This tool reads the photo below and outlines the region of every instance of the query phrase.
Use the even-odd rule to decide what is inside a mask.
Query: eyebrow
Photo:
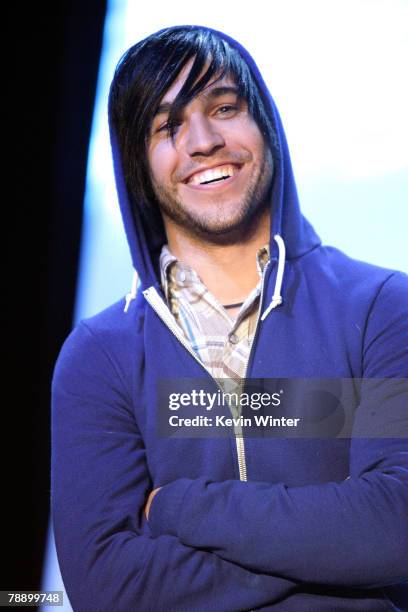
[[[240,97],[239,91],[237,87],[233,86],[220,86],[207,89],[205,89],[197,95],[202,96],[206,101],[213,100],[224,95],[229,94],[234,94]],[[164,102],[158,106],[153,118],[154,118],[158,115],[164,114],[168,114],[170,112],[173,103],[168,102]]]

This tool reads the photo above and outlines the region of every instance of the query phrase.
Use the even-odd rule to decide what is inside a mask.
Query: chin
[[[227,218],[191,217],[185,218],[181,226],[191,234],[212,243],[221,244],[231,244],[242,241],[251,234],[256,225],[256,220],[260,218],[256,211],[244,211],[240,214],[231,216]]]

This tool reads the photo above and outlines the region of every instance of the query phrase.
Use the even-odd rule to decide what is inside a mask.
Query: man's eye
[[[158,127],[156,131],[158,132],[162,132],[163,131],[168,130],[169,125],[167,122]]]
[[[220,106],[217,111],[219,113],[224,115],[225,114],[230,114],[236,112],[238,109],[238,105],[226,104],[221,106]]]
[[[170,126],[169,122],[165,122],[157,128],[156,132],[168,132]],[[173,123],[173,128],[174,132],[177,132],[178,128],[180,127],[181,123],[180,121],[177,121]]]

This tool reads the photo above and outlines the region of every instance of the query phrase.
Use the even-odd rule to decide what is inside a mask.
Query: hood
[[[289,260],[303,255],[320,244],[320,239],[310,224],[303,216],[300,211],[296,187],[286,138],[278,111],[255,62],[248,52],[235,40],[219,31],[205,28],[216,33],[238,51],[248,64],[256,81],[264,95],[277,140],[271,150],[278,150],[278,156],[274,155],[274,172],[270,203],[271,219],[270,254],[273,261],[282,258],[282,240],[284,244],[284,259]],[[140,280],[142,290],[154,285],[159,288],[158,263],[160,248],[166,241],[165,235],[155,236],[154,241],[147,239],[140,213],[136,207],[132,207],[125,182],[117,135],[111,120],[111,111],[109,106],[110,132],[114,170],[120,208],[134,268]],[[136,290],[136,277],[134,280],[130,300],[134,297]]]

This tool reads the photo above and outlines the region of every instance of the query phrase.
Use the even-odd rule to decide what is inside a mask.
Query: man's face
[[[240,99],[233,79],[227,76],[206,86],[183,110],[173,141],[168,135],[166,124],[169,107],[181,88],[191,68],[191,59],[164,96],[152,124],[147,150],[151,181],[165,221],[170,220],[191,234],[209,240],[216,240],[238,232],[247,232],[258,212],[264,208],[272,176],[272,156],[256,123],[249,113],[246,101]]]

